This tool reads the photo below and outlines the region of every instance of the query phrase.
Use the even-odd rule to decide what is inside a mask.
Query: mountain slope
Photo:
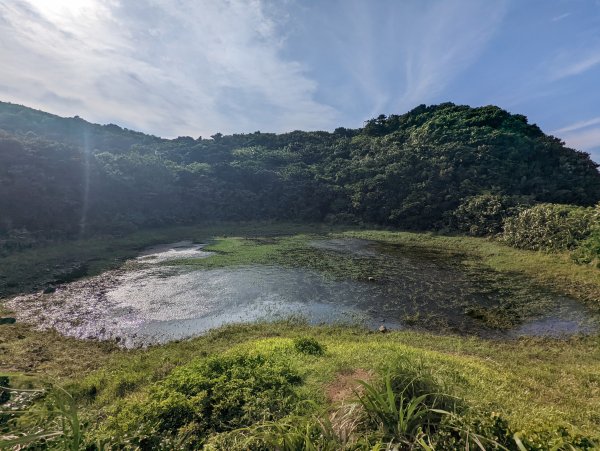
[[[416,229],[446,228],[453,211],[474,195],[493,194],[517,203],[547,202],[592,205],[600,200],[600,173],[588,154],[565,147],[560,140],[547,135],[521,115],[514,115],[494,106],[475,108],[449,103],[418,107],[403,115],[383,116],[367,121],[362,129],[337,128],[333,133],[296,131],[282,134],[265,133],[213,135],[212,139],[181,138],[166,140],[110,125],[95,125],[78,118],[63,118],[16,105],[0,103],[0,162],[0,235],[31,234],[64,236],[121,231],[141,227],[216,219],[223,220],[276,219],[345,222],[366,222]]]

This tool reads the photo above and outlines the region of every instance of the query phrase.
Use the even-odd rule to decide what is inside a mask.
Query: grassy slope
[[[99,390],[93,404],[86,407],[90,411],[104,408],[122,397],[142,397],[148,383],[163,379],[175,366],[187,363],[194,357],[201,357],[236,349],[269,351],[275,348],[289,346],[291,339],[299,335],[313,336],[327,346],[327,355],[319,358],[298,355],[291,357],[305,375],[306,388],[312,397],[327,405],[324,389],[338,374],[358,368],[381,373],[398,358],[405,358],[431,368],[443,380],[449,391],[475,404],[504,413],[515,427],[529,429],[552,428],[565,424],[583,433],[600,438],[600,341],[598,337],[576,338],[568,340],[532,339],[509,342],[499,342],[452,336],[437,336],[416,332],[398,332],[382,335],[349,328],[311,327],[299,324],[279,323],[228,327],[196,339],[142,350],[122,351],[107,343],[84,342],[61,337],[51,332],[39,332],[21,324],[0,326],[0,372],[14,376],[32,373],[41,378],[56,377],[81,389],[93,385]],[[597,270],[572,264],[567,255],[518,251],[494,242],[481,239],[376,231],[338,231],[337,234],[395,242],[410,246],[465,254],[497,270],[524,273],[550,286],[590,302],[599,301],[600,283]],[[235,234],[239,236],[260,236],[277,235],[287,232],[325,232],[320,228],[291,229],[287,227],[248,226],[244,229],[220,226],[212,228],[171,229],[136,235],[116,241],[96,240],[92,242],[27,252],[9,257],[9,262],[2,261],[3,267],[26,271],[40,261],[64,261],[70,258],[95,257],[98,270],[114,264],[115,253],[124,256],[134,255],[136,249],[153,243],[190,238],[202,241],[215,234]],[[312,255],[300,253],[298,241],[306,240],[306,236],[275,241],[227,239],[217,241],[213,247],[219,255],[195,264],[210,266],[221,266],[274,261],[288,254],[304,260],[297,263],[327,266],[327,262],[311,262]]]
[[[385,335],[352,328],[314,327],[290,323],[278,323],[226,327],[196,339],[140,351],[134,351],[118,354],[99,371],[75,384],[80,390],[89,391],[92,387],[98,394],[91,409],[106,408],[120,398],[131,397],[142,399],[149,383],[161,380],[176,366],[188,363],[193,358],[238,351],[270,353],[282,348],[291,350],[293,337],[312,336],[327,347],[326,356],[312,357],[285,351],[294,366],[300,369],[306,381],[307,396],[327,405],[329,401],[324,393],[336,376],[359,369],[381,374],[401,359],[432,370],[452,394],[465,399],[470,405],[502,413],[516,429],[532,430],[555,429],[560,426],[597,438],[600,420],[600,340],[596,338],[575,338],[567,341],[543,339],[531,339],[512,342],[498,342],[456,337],[446,337],[414,332],[394,332]]]
[[[224,327],[203,337],[143,350],[123,351],[100,345],[59,338],[53,334],[34,333],[26,338],[27,350],[35,359],[41,348],[46,350],[45,359],[28,361],[24,352],[13,356],[23,364],[5,368],[11,376],[33,371],[37,378],[46,379],[50,375],[56,376],[77,391],[89,391],[92,386],[98,392],[95,401],[83,409],[88,413],[102,411],[126,397],[142,398],[149,385],[164,378],[174,368],[191,360],[238,350],[267,353],[276,348],[291,346],[292,339],[299,336],[312,336],[327,347],[327,354],[320,358],[290,354],[293,363],[304,375],[310,397],[327,406],[329,401],[323,393],[336,376],[358,368],[382,375],[401,358],[432,370],[451,393],[465,399],[470,405],[502,413],[516,429],[535,430],[555,429],[559,426],[599,439],[600,409],[600,337],[574,338],[568,341],[548,339],[527,339],[511,342],[502,342],[452,336],[438,336],[415,332],[395,332],[383,335],[357,329],[329,327],[314,327],[290,323],[277,323]],[[100,368],[83,379],[82,375],[94,368]],[[35,380],[28,379],[27,388],[36,384]]]

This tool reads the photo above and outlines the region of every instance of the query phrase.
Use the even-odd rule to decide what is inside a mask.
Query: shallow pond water
[[[334,259],[350,259],[373,276],[358,280],[343,276],[329,277],[309,268],[258,265],[205,270],[192,267],[169,265],[169,260],[211,257],[212,253],[203,250],[203,245],[185,242],[149,248],[136,259],[132,269],[109,271],[95,277],[62,285],[54,293],[19,296],[8,302],[8,307],[14,309],[19,320],[31,322],[43,328],[51,327],[66,335],[82,338],[115,339],[125,346],[146,345],[194,336],[228,323],[281,319],[298,315],[313,323],[331,323],[336,322],[360,324],[375,329],[383,323],[389,329],[417,327],[439,332],[449,331],[501,338],[511,338],[523,335],[555,335],[596,332],[598,321],[583,305],[571,299],[537,290],[527,285],[510,284],[496,274],[487,273],[480,268],[475,271],[461,264],[461,257],[411,251],[358,239],[312,240],[309,244],[316,252],[333,254]]]
[[[19,311],[19,318],[52,327],[64,334],[84,338],[112,339],[119,337],[127,346],[174,340],[196,335],[227,323],[277,319],[297,315],[309,318],[313,323],[326,322],[362,322],[365,318],[360,309],[348,300],[348,292],[367,294],[367,290],[360,283],[328,281],[318,274],[310,271],[263,266],[198,271],[172,267],[149,268],[131,271],[114,271],[95,278],[68,284],[51,295],[25,296],[9,303]]]
[[[150,247],[143,251],[136,259],[140,263],[152,263],[156,264],[165,262],[171,260],[175,260],[193,258],[204,258],[214,254],[203,250],[205,244],[197,244],[190,241],[181,241],[175,243],[158,245]]]

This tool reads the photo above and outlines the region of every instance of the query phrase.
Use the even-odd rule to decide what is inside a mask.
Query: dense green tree
[[[263,133],[224,135],[217,133],[210,139],[181,137],[169,141],[111,125],[95,125],[78,118],[63,118],[13,104],[0,103],[0,223],[0,237],[6,241],[124,231],[141,227],[211,220],[272,219],[374,223],[414,229],[438,229],[452,227],[474,234],[497,233],[501,216],[508,213],[515,199],[529,203],[556,203],[589,206],[600,201],[600,173],[588,154],[565,147],[560,140],[547,135],[521,115],[513,115],[495,106],[475,108],[448,103],[429,106],[422,105],[403,115],[382,115],[367,121],[362,129],[337,128],[333,133],[295,131],[283,134]]]

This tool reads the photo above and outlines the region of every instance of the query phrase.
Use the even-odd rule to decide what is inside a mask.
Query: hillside
[[[475,195],[496,194],[507,204],[561,203],[588,206],[600,201],[600,173],[588,154],[565,147],[560,140],[547,135],[521,115],[514,115],[494,106],[475,108],[449,103],[418,107],[403,115],[382,116],[366,121],[364,128],[308,132],[235,134],[226,136],[217,133],[209,139],[185,137],[167,140],[110,125],[95,125],[78,118],[64,118],[12,104],[0,103],[0,229],[0,236],[23,242],[54,237],[70,237],[102,233],[119,233],[144,227],[218,220],[266,219],[344,223],[367,223],[421,230],[452,228],[453,212]]]

